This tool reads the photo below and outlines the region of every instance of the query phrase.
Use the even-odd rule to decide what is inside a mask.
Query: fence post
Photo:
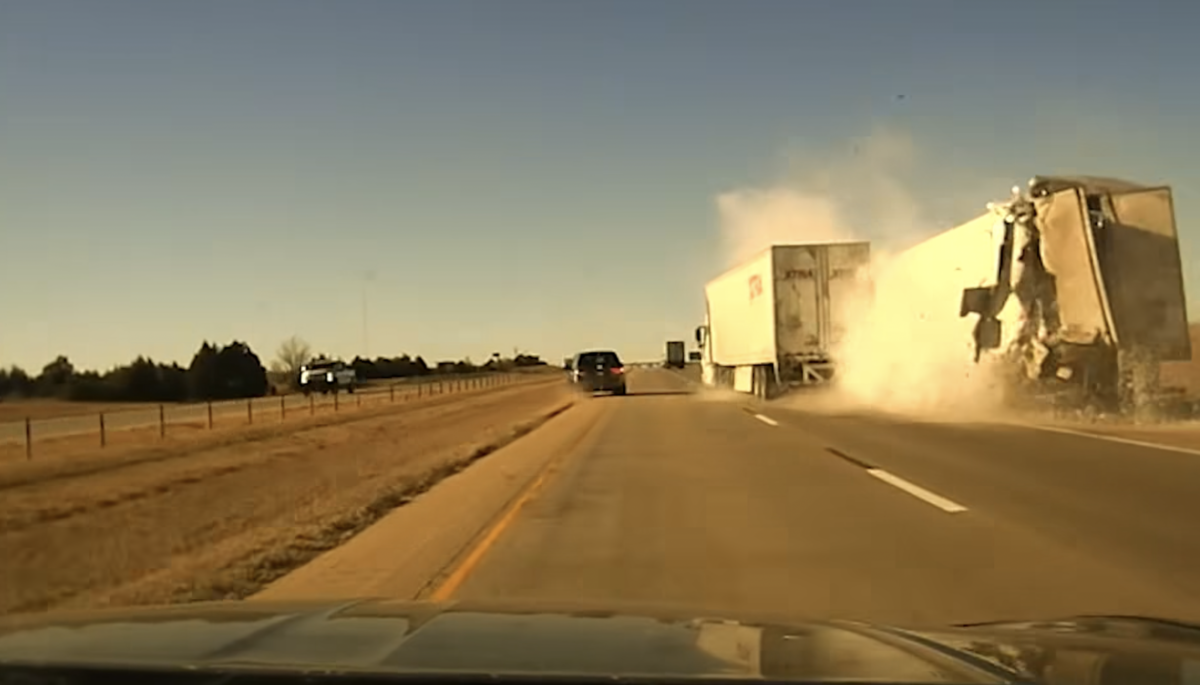
[[[212,403],[210,399],[207,403],[207,419],[208,429],[212,431],[213,425],[213,418]]]
[[[282,421],[286,419],[286,395],[281,395],[280,398],[281,420]]]
[[[31,419],[27,416],[25,419],[25,440],[26,456],[27,460],[31,460],[32,456],[32,434]]]
[[[247,398],[247,409],[248,425],[253,425],[252,398]]]
[[[361,408],[361,394],[357,394],[355,395],[356,401],[356,407]]]
[[[395,383],[393,383],[389,386],[390,396],[390,402],[395,403]]]
[[[165,412],[164,405],[160,403],[159,408],[159,419],[160,435],[160,439],[165,439]]]
[[[315,402],[314,398],[310,393],[309,397],[310,403],[309,401],[310,407],[310,416],[315,415]]]
[[[105,426],[104,413],[100,411],[99,415],[100,447],[106,447],[106,433]]]

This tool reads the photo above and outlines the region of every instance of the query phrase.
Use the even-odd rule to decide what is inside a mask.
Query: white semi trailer
[[[730,270],[706,284],[706,319],[696,330],[696,339],[701,352],[702,381],[709,386],[725,386],[766,399],[798,386],[824,383],[832,379],[836,365],[836,348],[847,329],[848,319],[870,293],[869,266],[871,249],[868,241],[775,245],[741,265]]]
[[[988,204],[988,213],[907,249],[888,267],[893,281],[906,285],[903,293],[876,305],[888,308],[894,322],[897,309],[908,308],[909,340],[929,339],[955,329],[972,360],[1000,370],[1012,392],[1129,409],[1155,394],[1159,362],[1191,360],[1181,260],[1170,188],[1105,178],[1034,176],[1026,193],[1017,187],[1008,201]]]

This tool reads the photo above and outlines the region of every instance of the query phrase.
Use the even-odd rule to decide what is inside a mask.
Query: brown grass
[[[138,461],[145,457],[196,449],[194,443],[205,443],[252,440],[315,426],[352,421],[382,412],[403,411],[417,407],[455,402],[458,398],[496,391],[496,387],[476,387],[451,391],[441,395],[415,394],[409,389],[403,392],[366,392],[343,396],[336,411],[333,404],[314,404],[312,413],[306,408],[289,407],[285,415],[278,406],[256,404],[252,425],[246,415],[217,415],[211,430],[204,419],[188,421],[168,418],[163,436],[158,426],[108,430],[102,448],[99,431],[64,436],[38,437],[35,423],[31,456],[27,456],[24,442],[0,442],[0,487],[13,470],[36,471],[80,468],[92,469],[83,462],[111,462]],[[549,382],[547,377],[515,377],[514,383]],[[63,461],[73,462],[70,466],[62,466]]]
[[[90,415],[131,410],[140,410],[153,409],[157,404],[130,402],[80,402],[50,399],[6,399],[0,402],[0,423],[24,421],[27,417],[35,421],[72,416]]]
[[[37,421],[63,417],[93,415],[133,410],[143,411],[155,409],[159,403],[147,402],[90,402],[35,398],[29,399],[0,398],[0,423],[23,421],[27,418]],[[420,384],[432,384],[440,381],[448,383],[463,379],[488,376],[490,374],[463,374],[459,375],[426,376],[391,379],[374,379],[361,382],[366,393],[387,392],[390,385],[407,388]],[[526,369],[515,369],[512,374],[533,375],[547,372],[542,367],[534,367]],[[167,403],[168,408],[175,406],[179,403]]]
[[[7,472],[0,507],[0,613],[64,606],[72,607],[245,596],[311,556],[342,541],[411,495],[529,428],[532,423],[571,400],[565,384],[532,381],[447,402],[359,416],[354,420],[280,430],[250,439],[199,442],[149,459],[125,459],[91,471],[65,468],[46,474]]]

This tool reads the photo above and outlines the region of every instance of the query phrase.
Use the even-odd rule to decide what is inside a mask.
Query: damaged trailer
[[[958,316],[970,327],[969,342],[976,363],[993,365],[1014,397],[1048,399],[1055,404],[1124,412],[1151,405],[1157,398],[1159,362],[1191,360],[1181,258],[1170,188],[1095,177],[1038,177],[1031,179],[1027,194],[1015,187],[1009,201],[989,204],[989,213],[909,249],[899,257],[913,267],[955,272],[962,290],[940,293],[958,299]]]

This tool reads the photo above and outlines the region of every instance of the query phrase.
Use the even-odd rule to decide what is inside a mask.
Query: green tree
[[[69,395],[70,385],[75,373],[75,368],[66,356],[59,355],[55,360],[47,364],[43,369],[37,380],[37,394],[48,397],[52,396],[65,398]]]
[[[205,341],[194,356],[187,370],[187,384],[189,397],[196,400],[209,400],[219,398],[220,385],[216,346]]]

